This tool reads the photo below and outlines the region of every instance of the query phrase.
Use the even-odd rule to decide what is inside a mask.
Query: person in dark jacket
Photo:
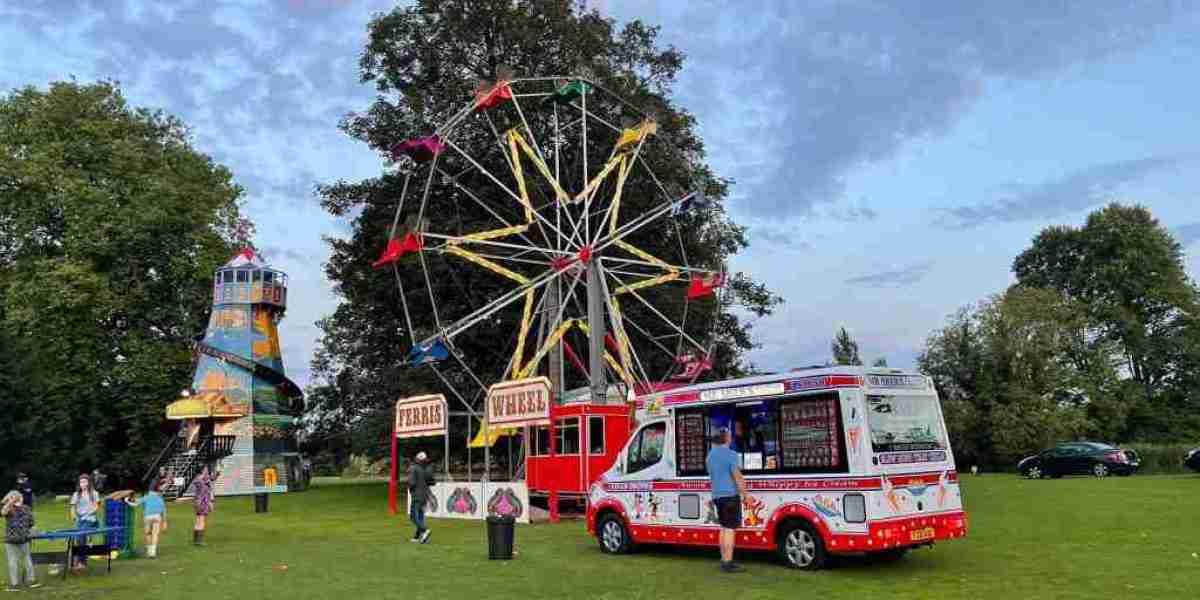
[[[426,526],[425,519],[426,505],[428,501],[430,492],[430,486],[433,482],[433,475],[428,463],[428,458],[425,452],[419,452],[410,466],[408,472],[409,516],[416,529],[410,541],[424,544],[429,542],[430,531]]]
[[[30,541],[34,524],[33,510],[24,505],[21,493],[14,490],[5,495],[0,504],[0,512],[6,520],[5,535],[5,548],[8,566],[9,584],[7,591],[19,591],[22,583],[26,584],[30,589],[41,587],[37,581],[32,560]]]

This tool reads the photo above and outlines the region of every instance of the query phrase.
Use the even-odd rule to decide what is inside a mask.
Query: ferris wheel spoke
[[[674,330],[690,343],[702,352],[705,351],[705,347],[689,335],[681,328],[644,298],[641,294],[636,291],[631,291],[628,293],[641,302],[646,308]]]
[[[421,343],[429,343],[441,337],[451,340],[474,325],[523,297],[524,293],[529,289],[539,289],[557,277],[559,273],[552,269],[510,291],[482,307],[463,317],[446,327],[439,328],[442,334],[429,337]]]
[[[667,214],[679,205],[694,196],[696,192],[692,192],[680,199],[666,202],[653,209],[636,220],[628,222],[613,232],[600,238],[594,246],[594,252],[598,252],[617,242]]]
[[[512,224],[501,216],[495,210],[476,195],[464,186],[455,178],[451,178],[452,184],[484,209],[507,228],[519,227]],[[550,243],[543,230],[542,234],[547,246],[539,246],[529,239],[527,235],[523,232],[516,234],[522,239],[531,247],[537,248],[543,252],[549,252]],[[438,169],[439,173],[448,177],[450,176],[444,170]]]
[[[601,273],[599,280],[605,298],[616,335],[623,364],[627,370],[631,370],[635,365],[642,378],[643,383],[649,384],[650,379],[638,355],[633,349],[631,341],[624,327],[625,320],[618,300],[615,294],[610,293],[602,265],[596,265]]]
[[[619,263],[625,265],[633,265],[658,268],[658,269],[678,271],[684,273],[692,273],[704,275],[713,275],[719,273],[719,271],[694,267],[681,266],[670,264],[660,265],[656,263],[640,260],[629,259],[621,257],[609,256],[603,256],[600,260],[605,263]],[[622,271],[614,271],[610,269],[610,272],[618,272],[625,275],[639,275],[641,274]]]

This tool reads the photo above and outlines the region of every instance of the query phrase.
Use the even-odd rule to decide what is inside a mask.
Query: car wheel
[[[1044,477],[1044,474],[1040,466],[1035,465],[1026,469],[1025,476],[1030,479],[1040,479]]]
[[[1092,473],[1095,477],[1099,478],[1103,478],[1109,476],[1109,470],[1107,466],[1103,463],[1096,463],[1092,469]]]
[[[804,522],[790,522],[784,526],[778,539],[778,551],[781,557],[790,567],[802,570],[818,570],[824,566],[827,558],[823,541],[810,525]]]
[[[632,543],[627,529],[623,521],[618,515],[608,514],[602,518],[597,537],[603,552],[611,554],[628,554],[632,549]]]

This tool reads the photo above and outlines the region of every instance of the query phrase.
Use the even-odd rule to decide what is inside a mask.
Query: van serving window
[[[777,474],[846,472],[848,468],[837,393],[822,394],[680,410],[676,414],[676,447],[677,471],[680,476],[702,476],[707,474],[705,463],[710,445],[710,437],[720,428],[728,428],[734,436],[730,447],[741,456],[741,470],[747,474]]]

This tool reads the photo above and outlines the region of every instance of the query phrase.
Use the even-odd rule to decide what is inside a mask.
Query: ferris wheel
[[[681,219],[705,202],[700,190],[669,189],[651,167],[676,151],[660,133],[656,118],[584,76],[514,77],[502,71],[494,81],[481,82],[460,110],[427,135],[395,143],[390,149],[403,180],[386,247],[374,266],[392,269],[412,346],[406,361],[410,366],[433,365],[446,385],[484,390],[491,383],[549,374],[563,392],[571,381],[585,381],[593,394],[609,395],[611,383],[628,393],[639,393],[669,379],[693,381],[711,366],[713,330],[696,323],[714,323],[725,276],[719,265],[690,265]],[[456,380],[442,376],[439,363],[455,364],[465,376]],[[491,353],[491,361],[475,360],[472,352]],[[460,400],[479,396],[456,388]]]

